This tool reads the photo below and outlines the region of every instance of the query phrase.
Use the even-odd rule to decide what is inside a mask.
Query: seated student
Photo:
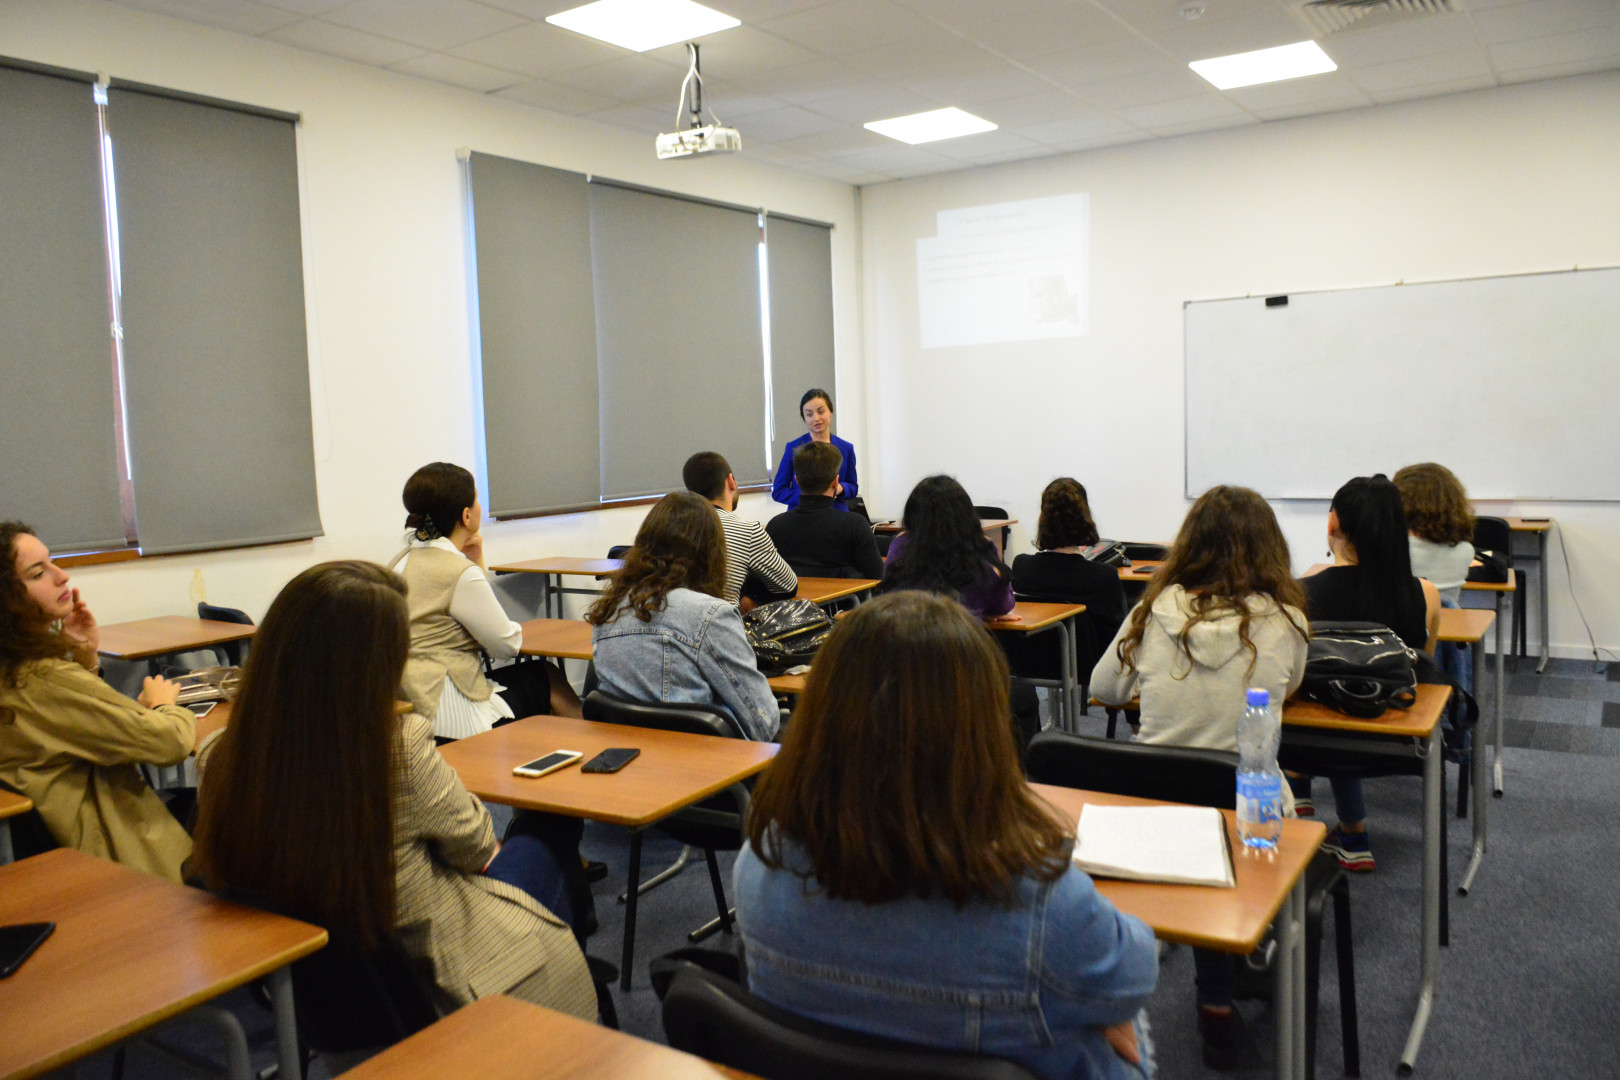
[[[773,740],[780,723],[780,712],[766,677],[759,672],[737,607],[722,598],[727,545],[714,507],[694,492],[674,492],[655,505],[644,520],[620,570],[584,618],[595,627],[592,636],[595,667],[602,691],[630,701],[710,705],[730,716],[747,739]]]
[[[943,596],[903,591],[865,603],[843,619],[819,654],[778,758],[758,782],[734,874],[738,926],[746,949],[750,990],[781,1008],[841,1028],[938,1048],[1008,1058],[1041,1077],[1139,1078],[1152,1073],[1151,1051],[1136,1024],[1157,983],[1157,948],[1146,924],[1117,910],[1070,860],[1072,833],[1026,785],[1008,725],[1007,665],[980,621]]]
[[[399,576],[374,564],[356,561],[320,564],[299,574],[278,594],[257,632],[229,727],[205,743],[198,760],[202,775],[193,870],[212,889],[226,889],[317,922],[348,943],[364,948],[393,937],[432,982],[439,1011],[447,1013],[480,997],[504,993],[591,1021],[597,1017],[597,996],[583,956],[567,921],[573,914],[561,867],[578,853],[554,850],[527,834],[497,844],[488,812],[439,755],[424,717],[396,715],[395,702],[409,643],[406,585]]]
[[[1113,638],[1125,616],[1124,593],[1116,567],[1088,560],[1079,549],[1099,542],[1098,531],[1092,517],[1085,488],[1075,479],[1064,477],[1051,481],[1042,492],[1036,539],[1037,553],[1017,555],[1011,567],[1013,589],[1018,594],[1051,601],[1086,604],[1086,618],[1099,645]]]
[[[195,740],[195,717],[177,704],[178,686],[161,678],[148,677],[137,700],[118,693],[98,676],[99,629],[95,618],[31,527],[18,522],[0,522],[0,753],[0,779],[32,801],[56,843],[175,881],[181,880],[181,866],[191,850],[191,839],[134,765],[176,765],[190,756]]]
[[[711,451],[694,454],[683,466],[683,482],[687,489],[707,499],[718,513],[725,538],[726,554],[723,598],[736,606],[744,595],[755,601],[791,598],[797,589],[797,576],[779,553],[760,522],[737,514],[738,486],[731,468],[723,456]]]
[[[1472,542],[1475,526],[1475,517],[1463,485],[1449,469],[1437,463],[1422,463],[1401,468],[1393,477],[1393,482],[1400,493],[1409,531],[1408,541],[1412,574],[1430,581],[1453,606],[1460,605],[1460,593],[1475,554]]]
[[[968,494],[953,477],[936,474],[919,481],[910,494],[903,509],[902,532],[890,546],[880,591],[918,589],[942,593],[956,597],[971,613],[980,618],[1010,613],[1015,603],[1011,574],[986,536]]]
[[[1399,490],[1385,475],[1352,478],[1334,494],[1327,520],[1328,542],[1335,563],[1304,580],[1308,612],[1312,620],[1369,621],[1388,626],[1413,650],[1430,652],[1439,628],[1440,598],[1435,585],[1412,574],[1407,523]],[[1322,844],[1346,869],[1367,872],[1376,869],[1364,820],[1366,815],[1360,778],[1331,778],[1338,823]],[[1301,814],[1314,814],[1310,777],[1290,777],[1290,785]]]
[[[838,476],[842,454],[831,443],[809,442],[793,455],[794,474],[801,496],[796,507],[769,520],[765,530],[789,566],[799,575],[840,578],[881,579],[884,564],[871,527],[862,516],[843,512],[835,503],[841,485]]]
[[[1202,494],[1190,509],[1165,560],[1147,584],[1144,594],[1091,674],[1091,693],[1106,704],[1123,705],[1140,696],[1140,742],[1236,751],[1238,723],[1249,687],[1266,689],[1279,704],[1302,684],[1307,655],[1308,623],[1302,611],[1305,591],[1292,575],[1288,546],[1269,505],[1257,493],[1245,488],[1218,486]],[[1241,1018],[1232,1007],[1237,971],[1232,955],[1195,949],[1198,1015],[1206,1066],[1223,1070],[1237,1067],[1241,1043]]]
[[[472,736],[514,718],[547,712],[574,717],[581,716],[579,700],[558,669],[546,662],[531,662],[503,669],[498,676],[510,685],[492,684],[483,673],[483,655],[498,659],[517,657],[522,643],[522,626],[508,617],[490,586],[484,563],[481,508],[473,475],[461,466],[438,461],[418,469],[407,482],[402,496],[407,513],[407,547],[389,565],[407,580],[411,625],[411,646],[402,688],[418,714],[427,718],[441,742]]]

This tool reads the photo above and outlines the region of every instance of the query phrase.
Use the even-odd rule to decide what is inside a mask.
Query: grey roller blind
[[[321,534],[314,469],[304,306],[295,132],[290,121],[113,86],[109,96],[121,253],[127,423],[139,538],[143,551],[157,553],[302,539]]]
[[[596,326],[591,265],[591,224],[588,186],[584,175],[474,152],[469,163],[473,203],[489,509],[496,517],[599,505],[600,491]]]
[[[589,188],[600,398],[602,492],[604,499],[654,494],[681,488],[680,467],[690,453],[717,450],[729,460],[740,484],[765,480],[763,344],[759,295],[757,213],[594,182]]]
[[[831,226],[770,214],[766,215],[772,384],[775,433],[772,458],[779,461],[787,443],[806,432],[798,404],[806,389],[821,388],[837,396],[835,381],[833,307],[830,242]]]
[[[0,340],[0,368],[6,384],[0,402],[0,516],[29,521],[53,549],[68,551],[124,546],[115,434],[115,374],[110,327],[109,285],[97,112],[90,83],[0,67]]]

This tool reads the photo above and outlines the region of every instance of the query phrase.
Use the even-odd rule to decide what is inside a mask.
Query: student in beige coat
[[[139,699],[131,699],[110,688],[98,675],[99,632],[94,616],[31,528],[18,522],[0,522],[0,780],[31,799],[57,843],[178,882],[192,841],[137,769],[138,764],[172,765],[184,761],[193,749],[196,722],[190,711],[175,704],[179,688],[162,678],[147,678]]]
[[[528,835],[497,845],[488,813],[437,753],[427,721],[413,713],[399,718],[394,708],[409,642],[405,582],[375,563],[337,562],[312,567],[286,585],[258,629],[228,730],[204,744],[199,761],[204,771],[192,868],[212,888],[228,888],[323,925],[337,938],[364,947],[390,937],[399,943],[436,988],[438,1008],[445,1013],[489,994],[505,993],[589,1020],[597,1017],[596,992],[568,921],[572,914],[555,853]]]

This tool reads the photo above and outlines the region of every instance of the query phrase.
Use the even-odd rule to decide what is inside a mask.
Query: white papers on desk
[[[1088,804],[1082,808],[1073,858],[1076,865],[1094,876],[1169,883],[1232,887],[1235,883],[1229,843],[1222,814],[1214,808],[1173,806],[1134,807]]]

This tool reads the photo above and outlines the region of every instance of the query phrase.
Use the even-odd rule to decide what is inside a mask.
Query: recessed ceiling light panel
[[[950,107],[916,114],[866,123],[865,128],[894,139],[914,145],[994,130],[998,125],[954,107]]]
[[[741,25],[739,20],[690,0],[598,0],[592,3],[547,17],[547,23],[638,52],[642,52],[709,34]]]
[[[1338,67],[1314,40],[1193,62],[1189,65],[1195,72],[1222,91],[1334,71]]]

